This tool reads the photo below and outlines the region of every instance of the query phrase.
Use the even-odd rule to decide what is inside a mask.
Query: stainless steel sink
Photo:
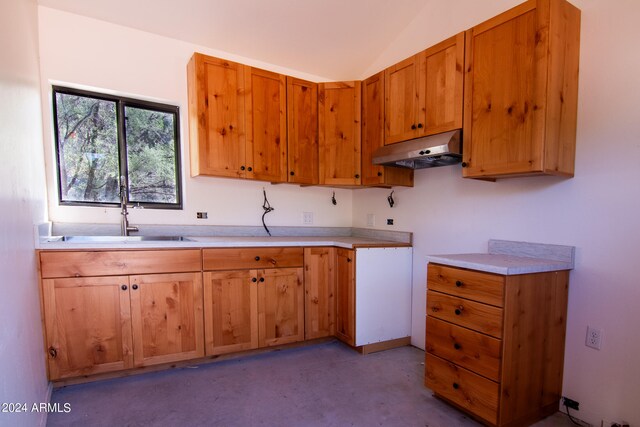
[[[192,241],[192,240],[183,236],[61,236],[57,237],[53,237],[48,240],[51,242],[58,242],[63,241],[73,243],[110,243],[133,242],[146,242],[169,241]]]

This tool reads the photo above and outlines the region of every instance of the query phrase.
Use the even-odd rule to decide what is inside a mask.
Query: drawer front
[[[200,249],[184,250],[96,251],[40,251],[41,273],[43,278],[80,277],[157,273],[173,273],[201,271],[201,253]]]
[[[428,290],[427,295],[427,315],[461,326],[499,338],[502,338],[502,326],[503,310],[500,308]]]
[[[448,323],[428,316],[426,322],[426,351],[490,379],[494,381],[500,381],[501,340]]]
[[[425,385],[438,395],[454,403],[494,425],[497,423],[498,409],[499,387],[498,383],[486,379],[454,364],[427,353],[425,360]]]
[[[257,269],[291,267],[303,267],[303,248],[299,247],[292,247],[290,248],[245,248],[223,249],[203,249],[203,266],[204,270]]]
[[[430,263],[428,266],[428,274],[427,281],[428,289],[445,293],[501,307],[503,307],[504,302],[504,286],[505,280],[504,276],[487,273],[456,268]]]

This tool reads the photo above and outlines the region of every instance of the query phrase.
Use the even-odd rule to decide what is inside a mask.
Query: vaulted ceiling
[[[169,37],[331,79],[350,79],[363,73],[398,36],[432,0],[90,0],[37,0],[41,5]]]

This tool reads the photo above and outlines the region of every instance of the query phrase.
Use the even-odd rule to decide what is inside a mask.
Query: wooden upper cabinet
[[[325,185],[343,185],[356,186],[361,184],[361,81],[348,82],[319,83],[318,105],[319,127],[319,183]]]
[[[468,30],[466,36],[466,63],[463,144],[463,176],[475,178],[494,178],[514,176],[548,174],[572,177],[574,172],[579,53],[580,11],[564,0],[530,0]]]
[[[385,70],[385,144],[389,144],[462,128],[464,60],[464,33],[460,33],[392,66]]]
[[[384,71],[366,79],[362,84],[362,186],[407,186],[412,187],[414,174],[413,170],[402,168],[374,165],[371,161],[376,150],[384,145]]]
[[[286,104],[287,100],[286,89],[286,76],[252,67],[245,66],[244,72],[246,96],[245,101],[246,138],[245,177],[252,179],[275,182],[287,182],[287,139]]]
[[[190,138],[191,176],[205,175],[240,178],[246,174],[240,169],[245,163],[245,90],[244,65],[195,53],[188,64],[189,128]]]
[[[288,182],[302,184],[318,184],[319,180],[318,171],[318,115],[317,110],[318,84],[287,76],[287,119],[288,141]]]

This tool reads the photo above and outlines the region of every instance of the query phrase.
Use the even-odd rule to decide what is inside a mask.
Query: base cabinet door
[[[234,270],[227,271],[204,272],[204,302],[206,355],[216,355],[258,348],[257,289],[257,270]]]
[[[133,367],[133,353],[129,296],[129,278],[125,276],[113,276],[109,277],[65,278],[42,279],[49,373],[50,380],[122,370]]]
[[[134,366],[144,366],[190,359],[204,356],[202,308],[202,282],[200,273],[175,273],[131,276],[131,304],[134,351]]]
[[[260,347],[280,345],[304,340],[304,309],[303,268],[282,268],[280,269],[267,269],[258,271],[258,320],[259,342]]]
[[[312,339],[333,336],[335,332],[335,306],[336,300],[335,281],[335,265],[336,249],[331,247],[312,247],[305,248],[304,257],[305,317],[305,339]]]
[[[336,267],[337,272],[336,279],[336,336],[341,340],[350,345],[355,346],[355,269],[355,251],[346,249],[337,248]]]

